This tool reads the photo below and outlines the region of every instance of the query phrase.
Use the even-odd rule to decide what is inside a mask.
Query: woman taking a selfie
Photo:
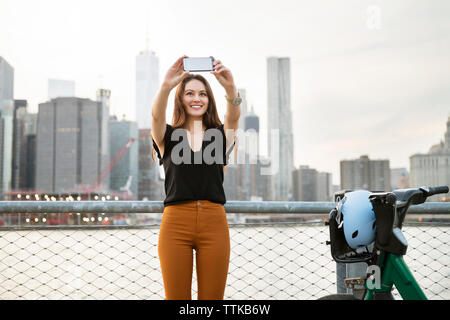
[[[164,284],[166,299],[191,299],[191,289],[193,266],[193,251],[196,250],[196,260],[198,299],[223,299],[229,263],[230,243],[228,225],[223,205],[226,201],[223,185],[224,167],[227,163],[227,158],[233,147],[240,115],[240,100],[231,72],[218,60],[214,60],[214,69],[213,74],[226,92],[227,106],[224,124],[219,119],[213,94],[210,85],[203,76],[183,71],[183,56],[176,61],[168,71],[152,105],[152,123],[151,134],[154,149],[165,172],[165,191],[164,210],[159,234],[158,251]],[[166,123],[166,111],[169,94],[176,87],[174,109],[171,126]]]

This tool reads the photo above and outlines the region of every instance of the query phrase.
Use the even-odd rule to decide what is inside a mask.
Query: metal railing
[[[60,225],[52,226],[17,224],[0,227],[0,299],[164,299],[164,293],[157,250],[159,226],[157,221],[146,225]],[[225,206],[230,222],[231,251],[229,272],[225,294],[225,299],[314,299],[327,294],[336,293],[338,285],[336,271],[337,267],[324,241],[329,240],[328,229],[321,221],[335,205],[331,202],[260,202],[228,201]],[[450,299],[450,224],[442,221],[434,222],[406,222],[403,229],[409,245],[405,260],[430,299]],[[0,201],[0,219],[6,220],[7,215],[20,213],[24,216],[31,214],[43,214],[54,212],[62,214],[82,213],[105,215],[128,213],[137,216],[147,213],[157,213],[158,218],[164,208],[161,201],[120,201]],[[426,218],[450,214],[450,203],[425,203],[411,208],[408,213]],[[196,299],[196,281],[194,272],[193,291]]]
[[[74,212],[95,213],[162,213],[164,209],[162,201],[0,201],[0,213],[45,213],[49,212],[72,213]],[[227,213],[296,213],[313,213],[328,214],[335,206],[335,202],[309,202],[293,201],[289,202],[279,201],[228,201],[224,206]],[[408,210],[408,213],[433,214],[445,214],[450,213],[450,203],[446,202],[426,202],[420,205],[411,206]]]

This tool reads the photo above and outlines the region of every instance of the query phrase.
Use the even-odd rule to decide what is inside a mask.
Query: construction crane
[[[129,150],[136,139],[134,138],[130,138],[128,142],[120,148],[106,168],[102,171],[98,177],[91,186],[86,189],[85,191],[90,192],[97,191],[95,190],[99,189],[102,182],[105,178],[106,176],[110,174],[117,164]]]

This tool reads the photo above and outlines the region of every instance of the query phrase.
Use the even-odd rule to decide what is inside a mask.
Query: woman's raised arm
[[[182,56],[170,67],[160,88],[156,95],[152,105],[152,123],[151,134],[157,145],[160,151],[162,157],[164,148],[164,138],[166,127],[166,111],[168,99],[171,90],[189,74],[189,72],[183,70],[183,59],[188,56]]]

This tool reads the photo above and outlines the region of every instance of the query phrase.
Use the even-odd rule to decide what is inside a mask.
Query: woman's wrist
[[[170,94],[170,92],[172,89],[172,88],[169,84],[165,83],[164,82],[161,86],[160,91],[164,93]]]
[[[237,88],[234,86],[233,86],[229,88],[226,88],[226,95],[228,99],[233,99],[237,97],[238,93]]]

